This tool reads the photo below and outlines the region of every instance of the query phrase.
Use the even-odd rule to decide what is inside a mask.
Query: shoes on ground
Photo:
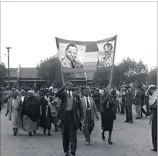
[[[32,136],[32,134],[33,133],[29,132],[29,136]]]
[[[134,119],[141,119],[141,117],[137,117]]]
[[[65,156],[70,156],[70,154],[71,153],[67,152],[66,151]]]
[[[90,145],[90,142],[86,142],[86,145]]]
[[[157,152],[157,149],[151,149],[151,151]]]
[[[105,141],[105,136],[102,132],[102,140]]]
[[[130,122],[129,120],[129,123],[133,123],[132,119]]]
[[[130,122],[126,120],[125,120],[124,122]]]
[[[112,139],[108,139],[108,143],[111,145],[114,143],[110,140]]]

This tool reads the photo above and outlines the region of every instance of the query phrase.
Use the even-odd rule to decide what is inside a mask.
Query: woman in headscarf
[[[108,142],[111,146],[113,144],[111,140],[111,138],[113,127],[113,123],[116,118],[116,114],[115,101],[113,96],[112,93],[108,93],[108,89],[106,89],[104,95],[104,100],[102,96],[101,105],[101,114],[102,128],[103,132],[102,130],[102,139],[105,140],[105,134],[104,136],[105,131],[109,131],[109,135]]]
[[[31,90],[29,90],[27,96],[28,97],[24,99],[22,108],[23,118],[23,129],[28,132],[29,132],[29,135],[32,136],[32,132],[34,132],[35,133],[39,126],[39,122],[40,114],[40,102],[37,98],[37,97],[34,96],[34,92]]]
[[[43,134],[45,134],[47,129],[48,129],[48,136],[51,136],[50,129],[51,131],[51,119],[52,115],[51,117],[52,110],[52,106],[49,100],[50,100],[49,97],[50,93],[48,89],[46,89],[45,92],[45,96],[40,99],[40,105],[41,103],[40,110],[40,116],[41,114],[40,121],[40,127],[44,128],[43,129]]]
[[[14,91],[10,99],[8,100],[7,109],[5,116],[9,115],[8,116],[9,120],[12,121],[13,132],[13,136],[16,136],[18,132],[18,128],[21,128],[22,124],[21,116],[22,106],[22,102],[20,98],[18,96],[18,92],[16,91]]]

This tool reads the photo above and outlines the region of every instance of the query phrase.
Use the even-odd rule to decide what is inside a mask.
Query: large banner
[[[66,77],[70,79],[80,78],[78,79],[84,78],[86,81],[87,79],[88,72],[92,72],[94,73],[97,68],[102,67],[112,67],[114,63],[115,50],[116,42],[116,36],[113,37],[104,39],[104,40],[84,42],[86,41],[77,41],[61,39],[60,38],[56,38],[56,42],[58,51],[58,56],[60,61],[62,72],[63,76],[64,74],[64,79]]]

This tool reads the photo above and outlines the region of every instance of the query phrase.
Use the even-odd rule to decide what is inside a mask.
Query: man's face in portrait
[[[68,47],[68,48],[66,52],[66,56],[71,60],[75,60],[77,56],[77,52],[78,52],[76,47],[75,46],[72,46]]]
[[[107,43],[104,45],[104,49],[105,55],[111,55],[112,47],[111,43]]]

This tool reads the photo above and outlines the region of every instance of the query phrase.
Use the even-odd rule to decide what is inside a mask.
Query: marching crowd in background
[[[15,137],[18,133],[18,129],[21,128],[25,131],[31,136],[36,133],[39,127],[43,127],[43,134],[48,133],[48,136],[51,136],[52,123],[54,126],[54,131],[57,132],[60,128],[62,131],[63,148],[66,156],[72,155],[73,156],[75,155],[77,146],[77,130],[83,131],[85,138],[86,145],[89,145],[91,142],[91,134],[95,126],[95,117],[98,121],[101,115],[102,135],[102,139],[105,140],[104,132],[107,131],[109,132],[108,138],[108,142],[111,146],[113,144],[111,140],[114,120],[116,120],[116,113],[125,114],[125,121],[123,122],[133,123],[132,105],[135,105],[136,114],[135,119],[138,120],[142,118],[144,113],[145,117],[151,116],[152,133],[152,137],[153,151],[157,151],[157,103],[158,93],[156,85],[143,85],[140,83],[136,83],[132,85],[123,83],[120,87],[112,87],[109,90],[109,86],[103,87],[93,86],[80,86],[74,87],[71,82],[67,82],[62,88],[53,88],[53,87],[41,89],[37,88],[33,88],[23,89],[19,91],[16,88],[2,87],[0,91],[0,105],[2,110],[3,106],[6,110],[5,116],[11,121],[13,129],[13,134]],[[69,143],[71,148],[69,150]]]

